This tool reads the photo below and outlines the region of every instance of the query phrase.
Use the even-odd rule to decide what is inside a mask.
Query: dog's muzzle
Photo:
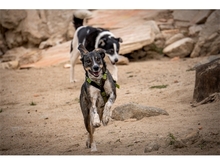
[[[114,64],[118,62],[118,59],[116,58],[112,61],[110,62],[114,65],[116,65]]]
[[[101,69],[98,65],[94,65],[92,68],[93,69],[88,71],[95,77],[98,77],[100,74]]]

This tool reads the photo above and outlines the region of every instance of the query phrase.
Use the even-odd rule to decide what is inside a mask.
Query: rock
[[[44,22],[43,18],[42,20],[37,10],[26,10],[27,14],[27,16],[25,20],[23,20],[17,30],[22,32],[23,41],[25,41],[29,43],[31,45],[38,45],[43,41],[47,39],[50,35],[47,24],[47,22]]]
[[[189,34],[190,36],[194,36],[198,34],[203,28],[205,25],[203,24],[199,25],[193,25],[189,27]]]
[[[129,63],[129,61],[127,57],[119,55],[119,60],[118,58],[119,62],[118,60],[117,65],[128,65]]]
[[[154,151],[158,151],[160,147],[156,142],[151,142],[145,146],[144,153],[146,153]]]
[[[172,58],[173,57],[185,57],[189,55],[190,55],[190,54],[194,47],[194,40],[190,38],[184,38],[182,39],[177,41],[169,45],[163,49],[163,53]]]
[[[200,24],[205,22],[207,18],[212,12],[212,10],[174,10],[173,15],[175,22],[175,26],[178,27],[188,27],[195,24]]]
[[[18,32],[11,30],[7,30],[9,31],[5,32],[5,40],[9,49],[10,49],[22,46],[24,43],[23,43],[24,41],[21,33],[19,32]]]
[[[14,29],[19,25],[20,21],[24,19],[27,15],[26,11],[24,10],[0,10],[0,23],[4,28],[9,29]]]
[[[218,94],[219,92],[220,94],[220,58],[218,58],[208,63],[196,67],[196,71],[195,86],[193,96],[193,106],[198,106],[196,105],[203,104],[209,102],[215,101],[219,101]]]
[[[55,46],[60,44],[64,42],[65,41],[65,37],[61,34],[57,33],[59,34],[56,34],[52,35],[49,39],[40,43],[39,48],[40,49],[45,49],[46,48]]]
[[[74,10],[44,10],[47,20],[47,22],[48,30],[51,35],[54,34],[62,34],[60,35],[66,34],[69,24],[70,23],[72,23],[73,13],[76,11]],[[73,23],[72,26],[73,28]]]
[[[199,11],[200,10],[174,10],[172,14],[175,21],[177,20],[180,21],[190,22]]]
[[[172,36],[172,37],[167,40],[166,39],[165,46],[166,46],[171,44],[179,40],[184,38],[184,35],[182,33],[178,33]]]
[[[84,19],[85,18],[91,18],[92,17],[92,13],[88,10],[84,9],[79,9],[81,10],[76,10],[74,13],[74,15],[78,18]]]
[[[151,27],[151,28],[155,35],[160,34],[160,30],[156,23],[157,22],[150,20],[152,21],[148,21],[144,22],[144,24],[150,27]]]
[[[165,30],[161,31],[162,34],[165,40],[167,40],[174,35],[179,33],[181,31],[178,29],[173,29],[169,30]]]
[[[209,56],[205,59],[203,59],[203,60],[199,62],[194,65],[193,69],[196,69],[197,67],[210,62],[216,59],[220,58],[220,54],[216,55],[213,55]]]
[[[69,61],[69,53],[71,40],[67,42],[63,43],[55,46],[48,49],[41,50],[41,52],[40,54],[42,58],[38,61],[34,63],[31,64],[21,65],[20,68],[32,68],[30,67],[39,68],[46,67],[50,66],[55,65]]]
[[[135,119],[139,120],[145,117],[148,117],[162,115],[169,115],[166,111],[159,108],[145,106],[132,103],[128,103],[130,104],[125,104],[117,107],[113,110],[112,114],[112,118],[116,120],[121,120],[121,121],[133,118],[137,118]]]
[[[167,144],[165,145],[174,149],[177,148],[181,148],[186,147],[186,145],[179,137],[175,136],[171,133],[170,132],[165,141],[165,143]]]
[[[147,55],[146,51],[145,51],[141,49],[137,50],[136,50],[129,55],[129,58],[135,61],[142,59],[147,56]]]
[[[190,132],[187,136],[186,134],[186,137],[181,140],[187,145],[191,145],[195,143],[199,140],[200,136],[199,138],[199,131],[198,130]]]
[[[165,30],[174,29],[174,26],[171,24],[160,24],[159,26],[160,30]]]
[[[19,68],[19,62],[17,61],[9,61],[11,62],[6,62],[0,63],[0,65],[1,63],[0,68],[5,69],[15,69]]]
[[[199,38],[190,56],[190,57],[194,57],[210,55],[214,55],[219,53],[220,51],[220,46],[219,48],[220,42],[220,37],[219,33],[220,21],[219,22],[220,16],[220,10],[216,10],[208,17],[202,29],[199,34]]]
[[[0,30],[0,59],[1,57],[1,56],[5,54],[5,53],[8,49],[6,42],[4,39],[3,35],[2,34]]]
[[[2,27],[1,33],[3,31],[5,38],[6,45],[11,49],[16,47],[25,46],[29,48],[32,47],[38,47],[42,41],[41,48],[46,48],[51,45],[55,45],[58,43],[72,39],[74,30],[72,22],[72,17],[75,10],[1,10],[0,16],[0,24]],[[50,41],[55,39],[58,39],[58,41]],[[49,40],[46,42],[44,41]],[[59,37],[62,36],[62,38]]]
[[[119,44],[121,45],[119,53],[121,54],[125,54],[130,53],[135,50],[141,49],[142,47],[150,44],[154,42],[155,37],[155,33],[154,32],[149,24],[143,24],[135,27],[131,26],[130,26],[115,30],[112,30],[113,34],[117,37],[118,36],[122,37],[123,43]]]
[[[6,52],[2,59],[2,63],[3,62],[18,61],[20,65],[22,65],[36,62],[40,60],[41,58],[41,51],[40,51],[37,49],[27,49],[23,47],[16,47],[18,48],[14,48]]]

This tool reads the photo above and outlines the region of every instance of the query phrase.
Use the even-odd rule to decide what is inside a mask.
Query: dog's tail
[[[86,18],[90,18],[92,14],[89,10],[77,10],[73,15],[73,24],[75,28],[75,31],[78,27],[83,26],[84,19]]]

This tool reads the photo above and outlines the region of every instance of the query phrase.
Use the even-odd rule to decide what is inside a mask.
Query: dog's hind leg
[[[89,148],[91,148],[91,152],[96,151],[97,151],[96,144],[94,140],[94,136],[93,135],[95,131],[95,129],[92,125],[91,122],[88,127],[88,133],[89,131],[88,137],[88,141],[87,139],[86,146]]]
[[[75,67],[77,60],[77,59],[79,56],[80,55],[78,51],[76,50],[78,49],[74,49],[71,53],[70,66],[70,82],[73,83],[71,82],[76,82],[75,77],[74,73],[75,75]]]

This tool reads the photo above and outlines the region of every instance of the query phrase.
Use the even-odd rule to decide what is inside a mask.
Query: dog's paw
[[[76,83],[78,81],[74,79],[75,80],[71,79],[70,82],[71,83]]]
[[[95,113],[92,125],[95,127],[100,127],[101,125],[100,121],[99,116],[100,115],[96,114]]]
[[[109,116],[103,115],[102,122],[104,127],[105,126],[108,124],[109,120]]]
[[[93,152],[97,151],[96,145],[94,141],[92,144],[91,142],[91,152]]]
[[[86,146],[87,148],[91,148],[91,145],[89,140],[86,141]]]

